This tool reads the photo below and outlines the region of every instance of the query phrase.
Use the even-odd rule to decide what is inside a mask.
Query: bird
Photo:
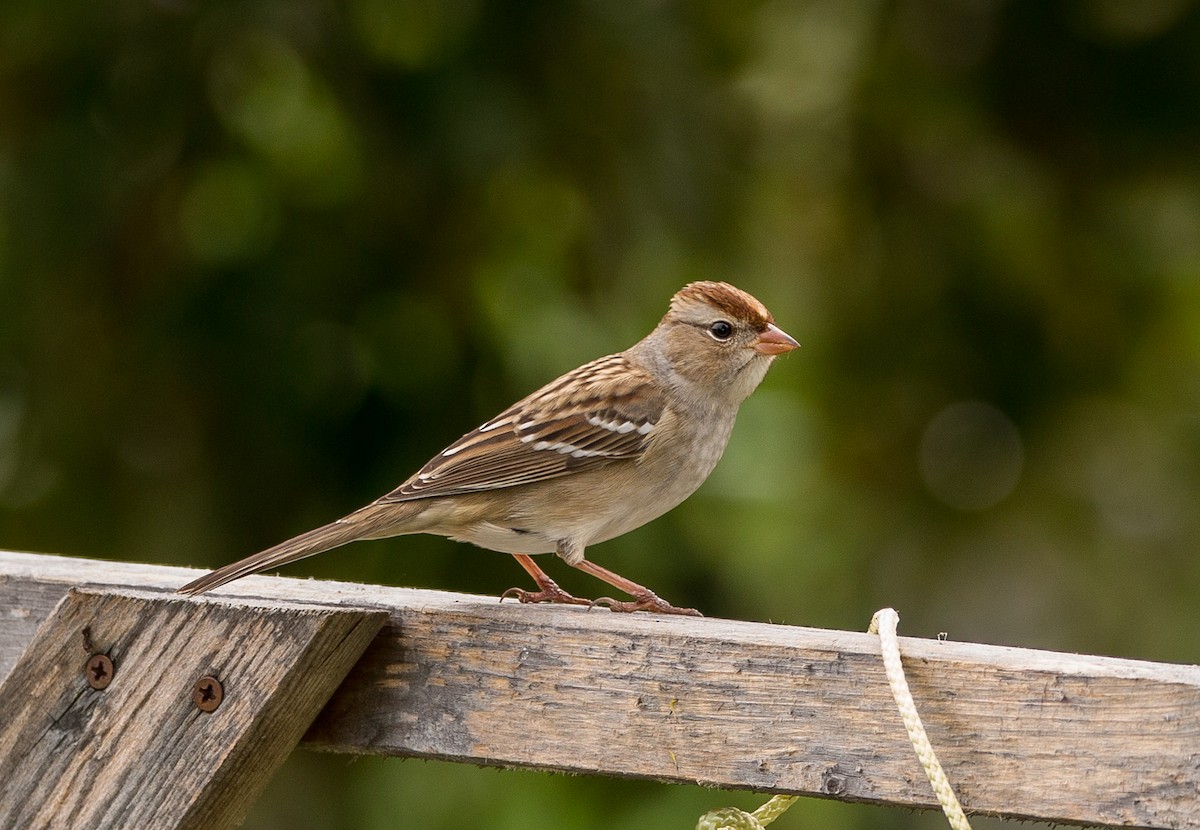
[[[696,609],[673,606],[649,589],[591,561],[584,554],[590,546],[634,530],[677,506],[701,486],[723,454],[741,403],[758,387],[775,357],[799,347],[798,342],[778,327],[768,309],[752,295],[725,282],[699,281],[686,285],[671,298],[666,314],[647,336],[626,350],[585,363],[539,389],[449,445],[394,490],[348,515],[209,573],[177,590],[195,596],[256,572],[281,566],[355,541],[419,533],[434,534],[512,555],[534,581],[537,590],[511,588],[500,596],[522,602],[603,606],[618,612],[640,611],[700,616]],[[633,599],[584,599],[566,592],[531,558],[553,552],[571,566],[604,581]]]

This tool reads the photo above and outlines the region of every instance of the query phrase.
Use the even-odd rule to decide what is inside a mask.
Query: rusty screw
[[[840,796],[845,794],[847,790],[847,779],[843,776],[827,770],[822,777],[822,784],[821,789],[823,793],[833,796]]]
[[[114,666],[110,658],[103,654],[95,654],[88,659],[85,668],[85,674],[88,685],[92,688],[98,690],[103,690],[111,683],[114,673]]]
[[[195,704],[201,711],[211,713],[219,707],[223,699],[223,687],[219,680],[212,676],[206,675],[198,679],[193,688],[192,698]]]

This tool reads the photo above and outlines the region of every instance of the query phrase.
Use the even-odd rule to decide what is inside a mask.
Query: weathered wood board
[[[280,603],[264,604],[236,599],[197,603],[167,594],[123,589],[118,592],[73,589],[59,600],[0,684],[0,828],[44,828],[203,828],[213,830],[235,826],[383,624],[384,612]],[[11,611],[22,606],[2,602]]]
[[[387,608],[390,619],[308,732],[303,745],[322,750],[440,758],[465,762],[678,781],[919,807],[935,804],[888,692],[876,638],[863,634],[721,620],[614,614],[597,609],[522,606],[474,596],[255,576],[221,590],[218,596]],[[910,685],[939,757],[967,810],[1066,823],[1200,829],[1200,668],[982,645],[900,638]],[[11,632],[0,622],[0,677],[29,625],[68,585],[80,583],[165,588],[184,584],[195,570],[0,553],[0,604],[21,622]]]

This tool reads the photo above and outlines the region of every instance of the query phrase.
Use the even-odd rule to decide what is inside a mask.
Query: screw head
[[[218,679],[208,674],[198,679],[194,685],[192,697],[194,703],[201,711],[210,713],[214,711],[220,706],[223,699],[223,687]]]
[[[96,654],[91,656],[85,665],[85,676],[88,684],[92,689],[103,690],[111,683],[114,673],[114,666],[112,660],[105,654]]]

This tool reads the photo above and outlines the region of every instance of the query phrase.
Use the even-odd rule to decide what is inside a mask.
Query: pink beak
[[[759,335],[752,344],[755,351],[761,354],[771,356],[783,354],[801,346],[797,341],[773,324],[768,324],[767,329]]]

